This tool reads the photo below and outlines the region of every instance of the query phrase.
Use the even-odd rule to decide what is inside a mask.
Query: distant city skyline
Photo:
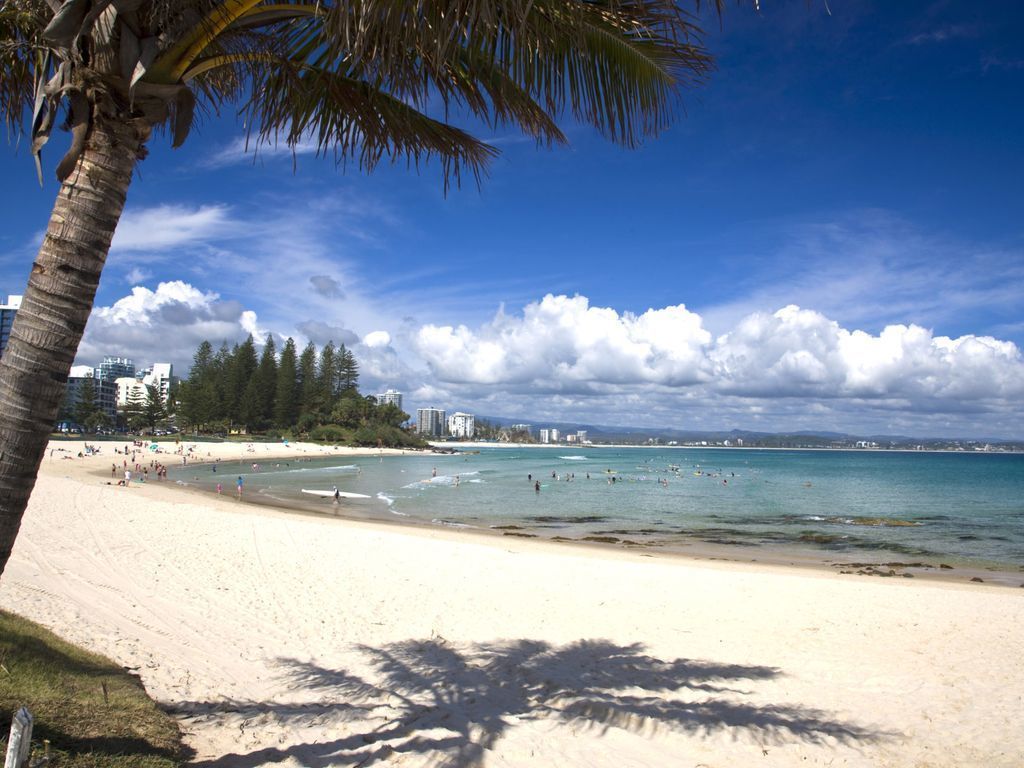
[[[406,413],[435,404],[541,424],[561,421],[694,429],[1024,437],[1024,142],[1023,10],[1017,3],[866,2],[728,6],[722,18],[701,14],[717,67],[706,86],[683,95],[684,115],[660,136],[632,152],[613,147],[586,129],[565,125],[571,147],[545,149],[503,130],[483,133],[503,152],[478,190],[471,181],[443,196],[437,165],[382,167],[374,175],[340,171],[306,146],[244,154],[244,126],[210,116],[179,151],[158,132],[129,195],[76,363],[112,354],[167,361],[186,376],[197,344],[273,339],[347,345],[359,360],[361,392],[402,391]],[[0,295],[22,293],[56,193],[52,170],[69,137],[57,131],[44,151],[45,186],[39,190],[25,140],[0,154],[5,206],[0,216]]]

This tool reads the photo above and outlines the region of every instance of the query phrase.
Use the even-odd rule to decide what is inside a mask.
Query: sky
[[[282,147],[247,148],[233,109],[202,117],[184,146],[172,151],[167,135],[156,133],[133,181],[76,363],[94,365],[105,355],[129,356],[140,366],[169,361],[185,376],[199,342],[234,344],[246,338],[345,343],[360,361],[362,392],[403,391],[405,411],[434,407],[543,424],[552,421],[696,430],[837,431],[859,434],[1024,438],[1024,10],[1013,0],[914,2],[763,0],[756,12],[749,3],[729,4],[722,18],[701,14],[717,69],[703,86],[684,93],[678,119],[667,131],[631,151],[610,144],[590,129],[561,121],[570,146],[546,149],[506,128],[479,133],[501,151],[479,188],[470,180],[445,194],[439,164],[380,166],[371,176],[301,148],[295,156]],[[60,133],[43,154],[47,180],[41,189],[24,138],[0,151],[0,294],[22,294],[56,194],[52,173],[69,137]]]

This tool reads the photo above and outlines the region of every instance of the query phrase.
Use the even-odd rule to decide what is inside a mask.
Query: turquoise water
[[[298,462],[265,462],[257,474],[248,463],[188,468],[176,477],[209,490],[221,481],[225,494],[234,493],[236,476],[244,470],[246,498],[332,513],[333,502],[302,494],[301,488],[365,493],[372,498],[342,502],[340,513],[432,524],[498,530],[507,534],[599,540],[651,547],[682,548],[699,541],[727,547],[807,551],[837,561],[915,561],[1018,569],[1024,565],[1024,455],[845,451],[773,451],[749,449],[537,448],[507,447],[453,455],[414,455],[378,458],[335,458]]]

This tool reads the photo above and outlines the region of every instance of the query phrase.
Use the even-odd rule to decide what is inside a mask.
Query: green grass
[[[78,768],[169,768],[182,764],[184,754],[176,722],[149,698],[139,680],[108,659],[73,646],[42,627],[18,616],[0,610],[0,744],[4,753],[14,711],[25,705],[34,716],[31,761],[43,754],[45,740],[49,741],[50,760],[48,766]]]

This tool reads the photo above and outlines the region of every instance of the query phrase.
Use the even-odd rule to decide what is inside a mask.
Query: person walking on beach
[[[244,481],[242,476],[239,476],[237,480],[237,497],[241,500],[242,494]]]
[[[132,475],[131,470],[127,469],[124,472],[124,486],[129,487]]]
[[[340,505],[340,492],[336,485],[333,488],[334,493],[333,500],[334,505]]]

